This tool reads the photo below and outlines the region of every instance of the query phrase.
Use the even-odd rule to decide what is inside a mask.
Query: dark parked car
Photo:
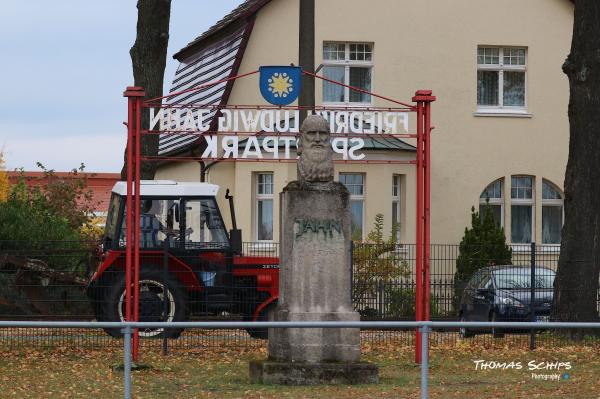
[[[531,321],[531,267],[508,265],[487,267],[479,270],[470,279],[463,292],[460,305],[460,315],[461,321]],[[554,271],[545,267],[536,266],[535,273],[535,313],[537,321],[548,321],[551,311],[551,306],[553,298],[553,286],[555,275]],[[477,331],[461,328],[460,332],[463,337],[470,337]],[[494,337],[503,337],[503,331],[492,329]]]

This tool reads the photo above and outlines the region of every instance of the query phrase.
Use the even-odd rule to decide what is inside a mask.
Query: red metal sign
[[[436,99],[429,90],[418,90],[412,99],[412,103],[406,103],[304,71],[301,73],[392,103],[392,107],[321,106],[309,107],[261,105],[242,105],[220,106],[195,103],[189,104],[169,103],[167,99],[186,93],[200,90],[225,82],[257,74],[253,72],[202,85],[191,89],[144,101],[145,91],[139,87],[128,87],[123,95],[128,98],[127,186],[126,249],[126,320],[139,321],[139,281],[140,263],[139,259],[140,205],[140,162],[175,161],[203,161],[209,159],[220,161],[295,162],[294,156],[282,156],[273,149],[280,145],[273,140],[286,140],[291,143],[299,134],[299,110],[323,114],[331,123],[332,144],[339,143],[333,150],[339,154],[335,163],[365,163],[416,164],[416,321],[429,320],[430,218],[430,164],[431,103]],[[416,139],[416,160],[369,160],[359,156],[360,140],[371,136]],[[140,150],[141,135],[159,134],[163,136],[182,135],[198,140],[205,140],[206,146],[203,156],[171,156],[167,153],[150,156],[142,156]],[[141,129],[140,122],[142,112],[148,112],[150,119],[150,129]],[[231,156],[239,153],[240,138],[255,148],[249,151],[244,147],[245,156]],[[420,363],[421,333],[416,331],[415,359]],[[408,114],[415,115],[417,132],[411,133],[408,128]],[[138,357],[139,334],[135,329],[133,341],[134,360]],[[236,137],[225,144],[215,144],[220,137]],[[278,127],[282,116],[287,120],[287,129]],[[255,137],[261,137],[262,143],[258,143]],[[265,141],[274,144],[265,146]]]

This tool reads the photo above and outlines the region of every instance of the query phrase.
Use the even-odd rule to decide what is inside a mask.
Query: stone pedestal
[[[260,361],[250,362],[250,377],[251,381],[256,383],[290,385],[302,385],[339,384],[350,385],[378,383],[378,369],[376,365],[368,363],[303,363]]]
[[[349,193],[342,184],[335,182],[295,182],[288,184],[280,195],[280,279],[278,307],[271,319],[275,321],[359,321],[361,316],[353,310],[351,299],[351,238],[349,200]],[[300,385],[327,383],[354,383],[377,382],[378,371],[375,365],[360,363],[360,329],[312,329],[269,329],[268,362],[251,362],[251,379],[255,382],[265,382]]]

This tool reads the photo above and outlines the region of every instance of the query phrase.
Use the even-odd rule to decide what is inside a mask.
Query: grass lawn
[[[246,349],[221,347],[200,349],[177,349],[164,358],[156,348],[144,348],[140,360],[152,368],[132,373],[134,398],[327,398],[420,398],[420,369],[414,365],[412,347],[389,344],[363,345],[363,359],[380,365],[380,381],[379,385],[345,386],[290,387],[257,385],[250,384],[248,376],[248,360],[266,357],[265,347]],[[514,348],[509,341],[488,346],[468,341],[461,341],[450,346],[432,347],[429,386],[430,398],[561,398],[600,399],[600,351],[598,347],[586,346],[563,346],[553,349],[544,348],[533,352]],[[120,398],[123,394],[122,373],[111,371],[111,366],[122,361],[122,353],[119,349],[85,350],[55,348],[28,350],[0,350],[0,398],[68,398],[75,397],[98,398]],[[521,364],[521,369],[476,370],[475,360],[480,360]],[[568,362],[571,369],[528,371],[530,361],[542,368],[542,362]],[[531,373],[539,375],[560,375],[559,381],[534,380]],[[563,376],[565,372],[570,375],[566,380]]]

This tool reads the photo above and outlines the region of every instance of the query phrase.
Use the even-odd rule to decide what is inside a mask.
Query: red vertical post
[[[416,178],[416,244],[415,281],[415,307],[416,313],[415,318],[417,322],[423,320],[423,311],[422,307],[423,301],[422,281],[423,263],[423,255],[422,257],[423,246],[423,153],[422,149],[423,145],[423,103],[417,100],[417,140],[416,161],[417,165]],[[417,363],[421,364],[421,343],[422,337],[420,331],[417,330],[415,344],[415,359]]]
[[[124,96],[128,98],[128,132],[127,155],[127,195],[126,236],[126,317],[127,321],[138,321],[139,269],[139,209],[140,153],[140,132],[141,98],[146,95],[142,87],[127,87]],[[137,361],[138,353],[137,328],[134,332],[133,349],[133,358]]]
[[[135,157],[135,181],[134,194],[135,198],[134,209],[134,226],[135,230],[134,253],[133,303],[133,321],[139,321],[139,284],[140,262],[139,256],[140,248],[140,199],[141,161],[141,114],[142,110],[141,103],[141,97],[136,97],[136,123],[135,134],[136,138]],[[134,361],[138,361],[139,349],[139,331],[136,327],[133,334],[133,347],[132,356]]]
[[[424,105],[424,193],[424,206],[423,229],[424,242],[423,279],[423,316],[426,321],[430,320],[430,263],[430,180],[430,141],[429,120],[428,116],[430,105],[427,101]]]
[[[430,314],[430,250],[430,179],[431,165],[430,138],[431,126],[430,122],[431,104],[436,99],[429,90],[418,90],[412,100],[417,103],[417,193],[416,260],[415,296],[416,312],[416,321],[429,320]],[[417,363],[421,363],[421,334],[417,330],[415,346],[415,357]]]
[[[430,220],[430,212],[431,162],[431,102],[435,101],[435,97],[431,95],[432,91],[423,91],[422,93],[424,104],[424,164],[425,171],[424,178],[424,205],[425,209],[424,218],[424,269],[423,286],[424,294],[423,298],[424,302],[423,304],[425,320],[430,320],[430,267],[431,263]]]
[[[127,90],[123,95],[128,97],[128,118],[127,129],[128,133],[127,144],[127,177],[126,218],[126,235],[125,239],[126,249],[126,263],[125,272],[126,276],[125,314],[125,321],[131,321],[131,283],[132,277],[131,273],[132,269],[132,228],[132,217],[131,213],[132,205],[132,197],[133,159],[133,148],[134,144],[133,137],[133,131],[134,127],[133,122],[134,118],[133,111],[133,107],[134,97],[130,97]]]

